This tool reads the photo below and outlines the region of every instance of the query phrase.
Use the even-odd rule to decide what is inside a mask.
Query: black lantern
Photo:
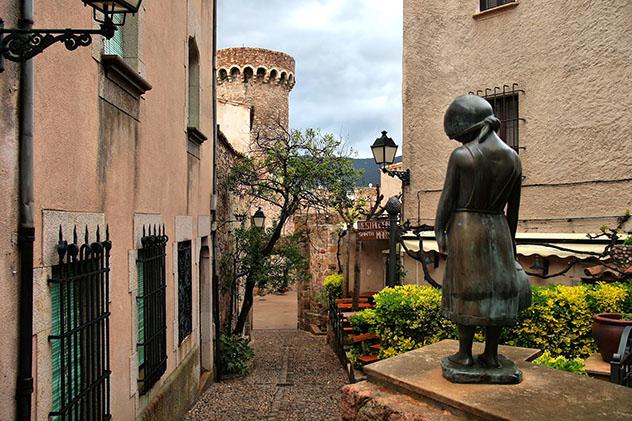
[[[259,207],[252,217],[252,222],[255,227],[259,229],[262,229],[265,225],[265,220],[266,218],[264,212],[263,212],[261,207]]]
[[[107,16],[113,14],[132,14],[137,13],[143,0],[82,0],[85,5],[93,7],[96,10]]]
[[[382,136],[376,139],[371,148],[375,162],[380,167],[394,163],[396,153],[398,148],[397,144],[393,140],[387,136],[387,131],[382,131]]]
[[[376,139],[371,148],[374,159],[376,163],[382,170],[382,172],[390,176],[399,178],[404,186],[410,185],[410,170],[408,169],[404,171],[397,171],[389,170],[385,167],[394,163],[398,145],[393,140],[387,136],[387,131],[382,131],[382,136]]]

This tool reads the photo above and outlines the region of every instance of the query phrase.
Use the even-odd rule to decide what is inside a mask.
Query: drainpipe
[[[33,389],[32,366],[33,306],[33,245],[34,241],[33,194],[33,128],[34,106],[34,69],[32,59],[21,63],[19,88],[19,206],[18,249],[19,260],[20,282],[18,309],[18,366],[16,390],[16,418],[21,421],[30,420],[31,416],[31,398]],[[21,18],[18,25],[24,29],[31,29],[33,24],[33,5],[32,0],[21,0]]]
[[[221,332],[220,319],[219,275],[217,268],[218,264],[217,227],[217,173],[216,169],[217,163],[217,145],[219,126],[217,123],[217,86],[216,82],[217,66],[217,0],[213,0],[213,35],[212,58],[212,80],[213,92],[212,96],[213,106],[213,123],[214,127],[213,138],[213,148],[212,187],[212,207],[211,211],[212,225],[211,239],[213,252],[212,257],[212,314],[215,331],[213,360],[214,376],[216,381],[221,380],[220,365],[220,336]]]

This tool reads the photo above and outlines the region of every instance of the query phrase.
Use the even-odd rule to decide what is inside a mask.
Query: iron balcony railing
[[[58,263],[52,270],[52,276],[49,280],[52,298],[52,333],[49,337],[52,349],[52,410],[49,414],[50,420],[106,420],[111,418],[110,407],[109,312],[109,259],[112,245],[107,227],[105,241],[101,241],[98,227],[95,242],[90,243],[87,226],[83,244],[78,243],[76,226],[73,233],[73,243],[68,243],[63,237],[62,229],[60,225],[57,249],[59,258]]]
[[[166,371],[167,364],[166,321],[166,247],[168,240],[164,227],[154,227],[143,228],[143,235],[141,239],[142,248],[138,252],[137,266],[138,270],[138,293],[137,297],[138,319],[138,340],[137,349],[139,361],[139,376],[138,383],[140,395],[147,393]]]

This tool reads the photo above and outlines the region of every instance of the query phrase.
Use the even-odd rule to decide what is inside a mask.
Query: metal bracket
[[[33,29],[4,29],[4,23],[0,18],[0,73],[3,69],[3,64],[2,60],[5,59],[15,62],[23,62],[32,58],[41,53],[50,46],[58,42],[63,43],[66,48],[70,51],[76,50],[77,48],[91,45],[92,41],[92,35],[101,35],[108,39],[113,37],[117,29],[115,24],[111,21],[107,21],[101,24],[99,29]]]
[[[389,175],[390,177],[394,177],[399,178],[404,186],[409,186],[410,184],[410,169],[406,169],[405,171],[395,171],[387,170],[385,167],[381,169],[383,173]]]

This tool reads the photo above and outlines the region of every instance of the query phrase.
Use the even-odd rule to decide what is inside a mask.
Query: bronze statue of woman
[[[498,137],[499,121],[494,115],[491,105],[484,99],[475,95],[465,95],[456,98],[445,113],[444,129],[448,137],[463,144],[453,151],[449,160],[446,179],[436,215],[435,232],[440,251],[447,254],[442,300],[442,314],[457,324],[459,333],[459,351],[448,358],[451,363],[461,367],[480,366],[486,368],[500,368],[498,347],[501,328],[515,323],[519,311],[531,304],[531,290],[525,273],[516,259],[515,241],[521,190],[521,164],[518,154]],[[476,326],[485,327],[485,351],[475,360],[471,352]]]

